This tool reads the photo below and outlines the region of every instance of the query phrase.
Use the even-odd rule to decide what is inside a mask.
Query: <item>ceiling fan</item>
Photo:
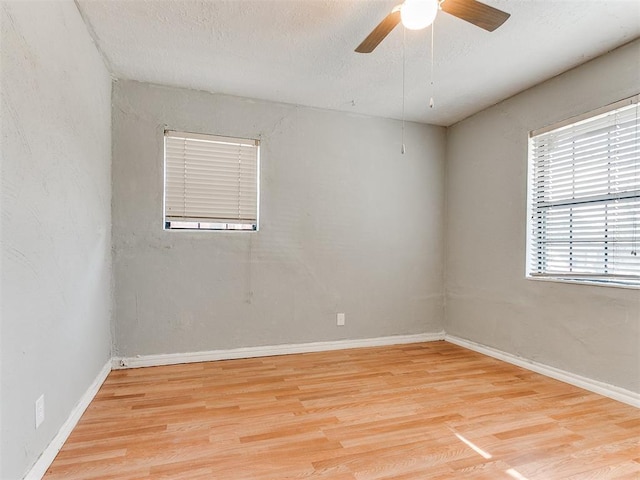
[[[452,15],[475,25],[488,31],[493,31],[503,24],[511,15],[476,0],[406,0],[401,4],[396,6],[373,30],[355,50],[359,53],[371,53],[385,37],[401,22],[408,29],[417,30],[425,28],[433,23],[438,11],[442,10]]]

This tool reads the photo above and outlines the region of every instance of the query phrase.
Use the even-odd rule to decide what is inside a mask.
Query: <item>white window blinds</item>
[[[617,103],[612,109],[573,123],[532,133],[530,141],[529,208],[528,236],[529,240],[528,275],[636,285],[640,285],[640,256],[639,247],[640,221],[640,142],[638,97]]]
[[[165,187],[164,208],[166,228],[224,229],[257,229],[259,176],[258,172],[259,152],[259,142],[255,140],[168,131],[165,134]]]

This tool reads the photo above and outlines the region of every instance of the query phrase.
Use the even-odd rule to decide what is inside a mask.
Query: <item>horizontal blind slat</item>
[[[257,169],[259,143],[255,140],[172,132],[166,131],[165,136],[165,218],[176,222],[185,221],[212,222],[227,220],[257,221],[257,211],[258,173]]]
[[[630,278],[640,278],[640,257],[637,253],[640,233],[640,158],[638,104],[627,106],[553,130],[546,129],[543,133],[531,137],[530,146],[531,172],[529,176],[529,201],[531,212],[529,223],[529,273],[537,275],[568,275],[575,274],[599,276],[621,275]]]

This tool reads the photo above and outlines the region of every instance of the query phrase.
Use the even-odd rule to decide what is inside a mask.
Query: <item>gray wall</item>
[[[2,132],[1,195],[2,202],[1,235],[1,423],[0,479],[11,480],[21,478],[56,434],[75,406],[110,357],[111,262],[110,257],[110,148],[110,102],[111,80],[73,2],[4,2],[0,3],[1,26],[1,100]],[[37,431],[34,424],[34,402],[43,392],[45,396],[45,421]]]
[[[400,155],[401,122],[332,112],[120,80],[113,85],[113,231],[115,291],[115,345],[119,356],[200,351],[238,347],[361,338],[442,331],[443,324],[443,238],[444,128],[407,123],[406,130],[407,154]],[[260,232],[179,232],[162,230],[163,160],[163,126],[173,129],[243,137],[261,137]],[[336,327],[336,312],[346,312],[346,327]]]
[[[448,333],[549,365],[635,391],[640,391],[640,291],[627,289],[525,280],[527,139],[529,131],[602,106],[638,93],[640,86],[640,40],[590,62],[483,111],[448,129],[446,168],[446,329]]]

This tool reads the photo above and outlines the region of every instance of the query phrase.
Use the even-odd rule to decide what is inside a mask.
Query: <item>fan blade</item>
[[[441,9],[446,12],[452,15],[475,25],[488,31],[492,32],[503,24],[510,16],[510,14],[475,0],[444,0],[441,4]]]
[[[374,29],[366,38],[355,50],[355,52],[362,53],[371,53],[378,45],[400,22],[401,18],[399,8],[394,8],[394,10],[388,15]]]

